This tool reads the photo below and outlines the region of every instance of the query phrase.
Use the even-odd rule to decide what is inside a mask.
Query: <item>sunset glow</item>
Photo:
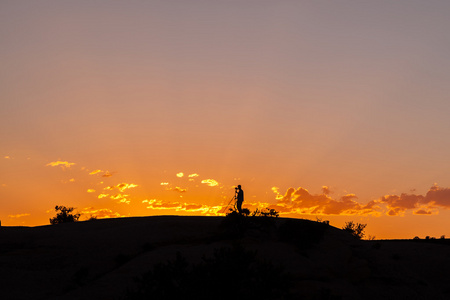
[[[0,218],[2,226],[45,226],[55,214],[54,205],[72,206],[82,215],[80,220],[168,214],[214,216],[223,214],[239,183],[245,192],[244,208],[274,208],[284,217],[330,220],[331,225],[338,227],[351,220],[368,224],[366,232],[379,238],[404,238],[450,235],[450,138],[450,107],[449,22],[450,1],[380,1],[359,2],[337,1],[82,1],[3,1],[0,5],[1,114],[0,123]]]

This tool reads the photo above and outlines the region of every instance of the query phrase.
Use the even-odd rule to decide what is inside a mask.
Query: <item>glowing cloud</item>
[[[66,161],[54,161],[56,162],[51,162],[46,165],[46,166],[50,166],[54,167],[55,166],[62,166],[64,169],[64,167],[69,168],[73,165],[75,165],[75,163],[70,163]]]
[[[199,175],[195,173],[193,174],[188,175],[189,178],[194,178],[199,176]]]
[[[94,193],[95,191],[95,189],[88,189],[87,192],[90,193]]]
[[[109,194],[102,194],[98,195],[98,197],[99,199],[104,198],[109,196]]]
[[[159,184],[162,186],[166,186],[170,184],[167,182],[163,182]]]
[[[102,177],[110,177],[114,175],[108,171],[105,171],[98,169],[96,170],[95,170],[89,173],[89,175],[93,175],[101,173],[105,173],[100,176]]]
[[[110,209],[105,209],[107,208],[102,209],[86,208],[82,211],[80,212],[83,214],[88,214],[96,217],[100,219],[107,218],[114,218],[125,217],[117,212],[114,212]]]
[[[301,187],[297,189],[289,188],[284,195],[281,195],[276,188],[271,188],[276,194],[277,204],[270,207],[275,209],[281,213],[292,213],[322,215],[363,215],[372,214],[377,215],[379,214],[378,210],[379,208],[374,201],[370,202],[365,205],[358,203],[356,195],[350,194],[343,196],[338,200],[335,200],[327,195],[331,192],[327,189],[323,189],[323,193],[318,195],[313,195],[307,190]]]
[[[408,210],[415,210],[412,214],[421,215],[437,214],[438,212],[437,208],[450,209],[450,188],[442,188],[435,184],[428,191],[425,196],[423,195],[409,194],[403,193],[399,195],[387,195],[382,197],[377,201],[387,205],[388,210],[387,215],[393,216],[402,215]]]
[[[216,180],[212,179],[204,179],[206,180],[202,180],[201,183],[204,184],[205,184],[211,187],[218,186],[219,184]]]
[[[184,176],[184,173],[180,172],[181,173],[177,173],[176,176],[180,178]]]
[[[30,216],[30,214],[28,213],[22,213],[24,214],[9,215],[7,216],[10,218],[20,218],[28,216]]]
[[[181,193],[183,193],[187,191],[187,189],[185,189],[178,187],[176,187],[171,190]]]
[[[149,200],[145,200],[141,202],[148,204],[147,209],[164,210],[173,210],[177,211],[196,212],[207,215],[220,215],[219,210],[223,208],[220,206],[211,206],[193,203],[170,202],[154,199]]]
[[[126,183],[121,183],[115,186],[109,186],[104,188],[104,190],[111,190],[118,189],[122,192],[127,189],[133,188],[138,186],[138,185],[131,183],[130,184]]]
[[[9,156],[4,156],[4,159],[11,159],[11,157]]]

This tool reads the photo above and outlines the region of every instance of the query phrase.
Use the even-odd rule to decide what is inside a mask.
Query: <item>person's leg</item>
[[[238,201],[237,204],[237,209],[239,213],[242,213],[242,201]]]

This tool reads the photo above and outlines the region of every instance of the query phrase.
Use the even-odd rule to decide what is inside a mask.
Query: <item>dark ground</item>
[[[448,240],[394,240],[364,241],[358,240],[342,230],[316,222],[306,220],[278,219],[245,223],[234,220],[224,224],[225,217],[189,217],[163,216],[132,218],[107,219],[34,227],[0,227],[0,299],[122,299],[133,296],[138,286],[135,280],[153,268],[155,264],[175,261],[178,251],[191,266],[204,264],[204,257],[213,257],[215,249],[231,249],[237,245],[255,254],[257,261],[267,263],[281,270],[287,285],[287,293],[280,294],[275,288],[270,299],[403,299],[450,299],[450,246]],[[233,290],[232,280],[223,283],[223,289]],[[190,284],[202,286],[202,282],[195,283],[191,278]],[[281,283],[271,278],[274,285]]]

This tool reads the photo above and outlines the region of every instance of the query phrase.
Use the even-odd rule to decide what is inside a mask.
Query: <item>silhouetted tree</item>
[[[344,227],[342,229],[350,233],[355,237],[359,239],[361,239],[363,238],[365,234],[364,231],[367,224],[355,223],[352,221],[348,221],[350,222],[346,222]]]
[[[74,214],[72,213],[75,208],[71,207],[59,206],[55,206],[55,210],[57,213],[56,217],[50,218],[50,223],[54,225],[55,224],[65,223],[70,222],[77,222],[80,216],[80,214]]]

